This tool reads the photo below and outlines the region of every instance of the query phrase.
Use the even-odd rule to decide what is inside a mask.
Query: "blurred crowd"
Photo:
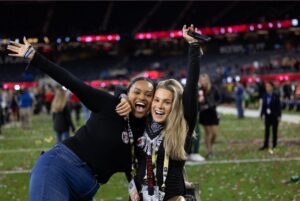
[[[243,102],[244,108],[255,109],[259,109],[259,101],[262,97],[265,92],[264,81],[256,81],[252,82],[244,83],[236,82],[228,83],[221,86],[225,91],[225,97],[229,103],[234,101],[239,100]],[[273,83],[275,88],[275,92],[279,95],[281,102],[281,106],[283,110],[295,111],[300,112],[300,81],[286,81],[282,82],[276,81]]]
[[[26,88],[18,90],[12,89],[8,89],[6,90],[0,89],[0,125],[8,128],[13,127],[25,129],[32,129],[32,115],[37,115],[41,113],[45,113],[52,116],[55,131],[60,133],[61,129],[69,132],[69,130],[75,131],[75,126],[72,121],[71,114],[75,113],[72,115],[77,125],[81,124],[80,123],[80,119],[82,108],[85,108],[81,103],[78,98],[63,87],[49,84],[40,87]],[[84,116],[86,120],[89,116],[89,111],[84,109]],[[59,143],[61,141],[60,137],[57,137]]]
[[[82,116],[84,121],[88,119],[90,111],[80,102],[76,96],[60,86],[46,84],[41,87],[17,90],[14,89],[0,90],[0,125],[7,127],[20,127],[24,129],[31,129],[32,125],[32,115],[37,115],[41,113],[45,113],[52,116],[54,130],[57,136],[57,143],[70,135],[70,132],[75,130],[75,125],[79,126]],[[193,161],[201,161],[206,160],[199,154],[201,135],[199,125],[203,125],[204,137],[204,142],[206,149],[206,159],[213,158],[213,144],[215,143],[219,130],[220,115],[217,112],[217,106],[221,104],[235,104],[237,111],[237,116],[240,120],[244,118],[244,111],[246,108],[262,110],[264,96],[266,95],[266,84],[271,82],[254,81],[254,82],[243,83],[235,81],[230,83],[221,82],[216,79],[212,79],[208,74],[202,73],[199,80],[199,124],[195,131],[196,133],[193,143],[193,147],[189,159]],[[279,97],[280,110],[290,110],[300,111],[300,82],[287,81],[283,82],[272,82],[274,94]],[[115,89],[114,85],[109,85],[101,89],[113,93]],[[77,124],[72,124],[74,120]]]

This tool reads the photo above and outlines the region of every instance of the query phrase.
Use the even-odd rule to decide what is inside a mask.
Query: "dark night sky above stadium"
[[[228,25],[276,20],[296,18],[299,18],[299,14],[300,2],[287,2],[269,1],[265,2],[257,1],[246,2],[240,1],[223,1],[219,2],[197,1],[150,1],[146,2],[128,1],[118,1],[114,2],[110,1],[70,2],[53,2],[36,1],[32,2],[0,2],[0,38],[20,36],[24,35],[31,36],[73,36],[81,34],[99,34],[114,33],[131,34],[140,31],[154,31],[176,29],[180,29],[184,23],[188,24],[193,23],[198,27]]]

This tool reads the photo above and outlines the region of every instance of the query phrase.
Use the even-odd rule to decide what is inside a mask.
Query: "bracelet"
[[[189,44],[195,44],[195,43],[199,44],[199,41],[196,40],[194,41],[189,42]]]
[[[200,45],[200,42],[198,41],[192,41],[194,42],[189,42],[190,45],[195,45],[196,46]]]
[[[24,59],[28,59],[30,55],[34,52],[34,48],[30,45],[27,49],[24,55]]]

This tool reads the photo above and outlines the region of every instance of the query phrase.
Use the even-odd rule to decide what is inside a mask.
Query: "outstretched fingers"
[[[13,52],[18,53],[20,48],[12,45],[8,45],[7,48],[9,50]]]
[[[19,43],[14,41],[10,41],[10,44],[12,44],[17,47],[22,47],[22,44]]]
[[[192,23],[189,28],[189,30],[194,31],[194,25]]]
[[[18,53],[14,54],[7,54],[10,56],[16,57],[20,57],[20,54]]]
[[[27,40],[25,36],[24,35],[23,40],[24,44],[26,45],[30,45],[30,44]]]

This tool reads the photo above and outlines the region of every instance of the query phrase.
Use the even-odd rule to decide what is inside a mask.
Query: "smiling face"
[[[152,100],[151,113],[152,117],[155,122],[160,123],[165,123],[168,117],[172,110],[173,99],[173,94],[172,92],[168,90],[163,88],[160,88],[156,90],[153,101]]]
[[[154,88],[152,84],[149,82],[145,80],[139,80],[134,83],[130,88],[128,94],[128,98],[132,107],[132,111],[133,115],[137,118],[142,118],[146,116],[150,109],[150,107],[153,97],[154,92]]]

